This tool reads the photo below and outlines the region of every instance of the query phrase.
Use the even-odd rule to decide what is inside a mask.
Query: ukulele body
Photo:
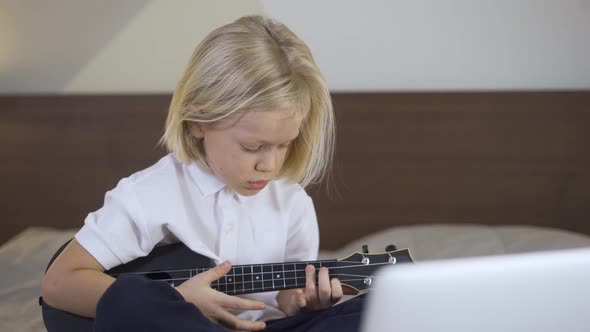
[[[171,279],[170,285],[177,286],[184,281],[181,277],[186,275],[180,272],[174,272],[173,270],[193,269],[197,267],[213,267],[213,262],[208,258],[194,252],[181,243],[177,243],[168,245],[156,247],[148,256],[136,259],[126,264],[120,265],[104,272],[107,274],[113,275],[143,271],[153,271],[144,275],[151,279]],[[84,332],[93,332],[94,319],[77,315],[54,308],[49,305],[40,297],[39,302],[42,307],[43,320],[48,332],[60,331],[63,326],[67,326],[73,330]],[[50,261],[47,268],[48,269],[54,261],[70,242],[69,240],[56,252]]]

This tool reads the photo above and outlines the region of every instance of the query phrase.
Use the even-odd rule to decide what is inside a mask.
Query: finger
[[[301,289],[297,289],[294,295],[295,297],[295,303],[298,308],[301,309],[305,308],[307,305],[306,299],[305,295]]]
[[[319,272],[318,283],[318,295],[319,301],[321,308],[327,308],[332,306],[331,293],[331,288],[328,269],[324,267],[321,267]]]
[[[242,310],[261,310],[265,308],[265,303],[263,302],[246,299],[224,294],[222,294],[221,302],[224,307]]]
[[[301,309],[305,307],[305,296],[302,290],[298,289],[297,289],[290,295],[289,299],[289,303],[287,307],[285,313],[286,311],[287,316],[292,316],[298,313]]]
[[[231,265],[228,261],[226,261],[205,272],[198,275],[196,276],[199,278],[206,281],[208,283],[210,283],[222,277],[230,271]]]
[[[240,319],[235,315],[226,310],[221,310],[217,312],[217,320],[223,325],[232,329],[236,330],[255,331],[265,329],[266,325],[263,321],[254,321],[244,320]]]
[[[343,291],[342,286],[338,278],[333,278],[330,280],[331,286],[331,299],[333,303],[337,303],[338,302],[342,299],[343,295]]]
[[[307,265],[305,270],[306,274],[306,286],[305,291],[306,299],[309,304],[317,303],[317,296],[315,276],[315,266],[311,265]]]

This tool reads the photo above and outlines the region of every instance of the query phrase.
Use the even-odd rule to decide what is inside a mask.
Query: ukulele
[[[299,288],[304,288],[306,282],[305,267],[310,264],[318,269],[322,267],[328,268],[330,278],[339,278],[343,288],[347,288],[349,293],[354,294],[369,290],[373,284],[375,271],[383,266],[399,264],[413,261],[408,249],[397,250],[393,245],[387,247],[385,252],[379,253],[368,253],[367,246],[363,246],[363,252],[356,252],[344,258],[314,261],[240,265],[233,265],[228,273],[211,284],[211,288],[229,295],[236,295]],[[131,274],[144,276],[150,279],[168,283],[172,286],[177,286],[196,275],[211,269],[214,265],[210,259],[191,250],[182,243],[175,243],[154,248],[150,254],[104,272],[114,277]],[[58,332],[60,326],[68,326],[74,330],[91,332],[93,328],[93,319],[80,316],[51,307],[40,297],[39,302],[42,307],[43,320],[48,332]],[[71,240],[60,247],[49,262],[46,271],[68,244]]]

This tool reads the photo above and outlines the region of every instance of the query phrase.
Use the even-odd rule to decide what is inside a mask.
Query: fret
[[[257,265],[252,267],[253,277],[253,288],[257,290],[264,290],[262,276],[263,278],[262,269],[260,265]]]
[[[243,276],[243,268],[240,266],[234,266],[234,280],[235,288],[234,288],[236,293],[243,293],[244,289]]]
[[[251,266],[244,266],[243,269],[244,290],[245,291],[253,291],[252,268]]]
[[[306,283],[305,267],[309,264],[305,263],[297,263],[295,264],[296,270],[296,286],[297,288],[301,288],[305,287]]]
[[[286,264],[285,267],[284,275],[286,282],[285,287],[293,288],[293,287],[297,288],[296,277],[296,264]]]
[[[283,267],[285,267],[281,264],[273,264],[273,283],[274,281],[273,286],[277,289],[283,289],[284,285],[283,286],[280,284],[284,284]]]
[[[285,279],[285,264],[281,264],[281,265],[283,269],[283,288],[287,288],[287,281]]]
[[[264,278],[265,274],[263,273],[261,273],[262,285],[263,292],[265,289],[265,282]],[[261,266],[261,270],[263,271],[263,266]]]
[[[235,278],[234,269],[232,268],[226,276],[227,294],[231,294],[230,295],[235,293]]]
[[[262,265],[263,275],[263,283],[265,290],[274,290],[273,278],[272,273],[272,265]]]
[[[275,277],[274,268],[274,264],[271,265],[272,277],[272,285],[273,289],[276,289],[275,284]]]
[[[225,293],[227,290],[227,285],[225,276],[215,281],[218,289],[221,292]]]
[[[328,267],[329,271],[329,275],[330,279],[333,278],[337,278],[339,277],[336,260],[330,260],[328,261],[324,261],[324,266]]]

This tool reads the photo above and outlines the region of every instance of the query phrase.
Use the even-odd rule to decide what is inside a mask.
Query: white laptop
[[[375,288],[369,295],[361,324],[363,332],[422,332],[426,331],[451,332],[590,332],[590,248],[511,255],[437,261],[391,266],[380,270],[375,277]]]

